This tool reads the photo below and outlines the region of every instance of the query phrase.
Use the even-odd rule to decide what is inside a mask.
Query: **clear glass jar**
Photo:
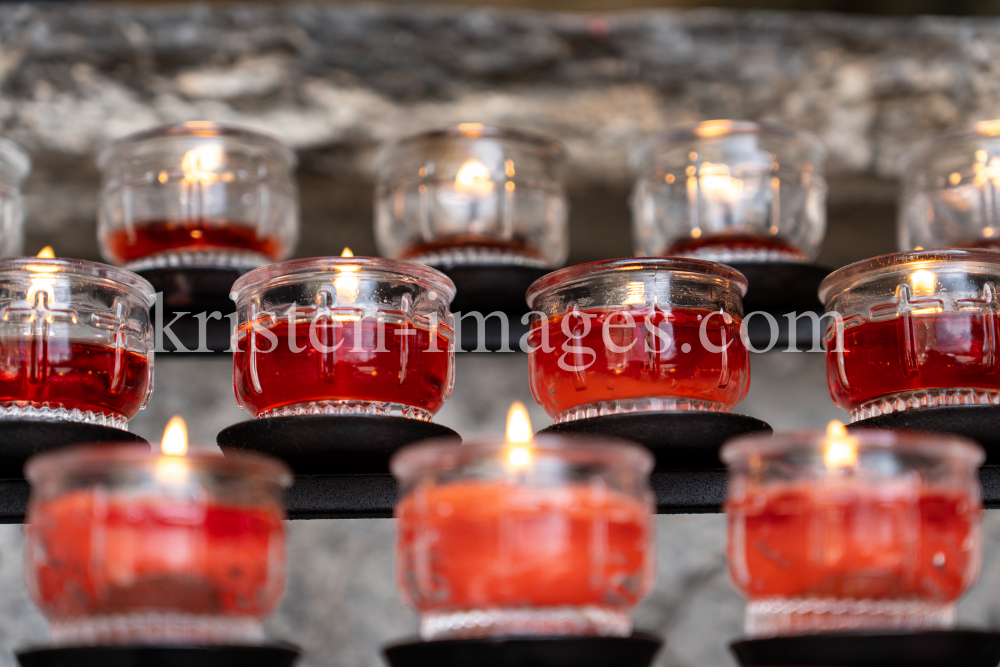
[[[900,250],[929,249],[951,247],[1000,247],[1000,120],[977,123],[950,130],[918,143],[904,156],[902,187],[899,204],[898,225],[898,244]]]
[[[544,268],[561,267],[568,254],[568,203],[564,188],[565,150],[556,140],[508,129],[465,123],[452,128],[423,133],[386,144],[376,158],[375,235],[380,254],[445,268],[457,265],[516,265]]]
[[[819,295],[828,312],[838,314],[828,321],[825,337],[828,386],[835,402],[850,412],[853,421],[904,410],[949,405],[1000,405],[1000,304],[997,297],[997,286],[1000,282],[1000,250],[962,249],[894,253],[859,262],[835,271],[822,282]]]
[[[636,180],[631,201],[634,245],[637,256],[687,256],[722,262],[810,262],[817,256],[826,229],[826,184],[822,174],[826,151],[819,139],[810,133],[781,126],[742,121],[715,120],[680,129],[647,140],[632,157]]]
[[[295,260],[256,269],[237,280],[230,296],[237,304],[238,322],[234,337],[234,386],[238,404],[258,418],[307,414],[379,414],[429,420],[450,396],[454,382],[454,319],[448,307],[456,292],[453,283],[440,272],[420,264],[379,258],[344,257]]]
[[[154,333],[149,310],[156,300],[152,285],[132,272],[93,262],[66,259],[0,258],[0,355],[3,371],[0,375],[0,419],[58,419],[100,424],[124,429],[132,417],[147,404],[153,387]]]
[[[408,446],[393,456],[390,467],[399,483],[396,565],[398,589],[404,602],[419,612],[421,637],[425,640],[497,636],[554,635],[597,635],[628,636],[632,630],[632,615],[642,598],[651,592],[655,575],[655,543],[654,504],[648,481],[654,460],[646,450],[628,443],[539,437],[526,445],[495,441],[462,444],[430,443]]]
[[[294,175],[296,156],[288,147],[265,135],[210,122],[186,122],[132,135],[114,143],[102,152],[98,160],[103,182],[99,200],[98,239],[102,255],[110,262],[135,270],[171,267],[219,267],[245,270],[287,258],[293,252],[299,233],[298,191]]]
[[[675,258],[659,259],[646,258],[601,261],[570,267],[549,274],[535,282],[525,295],[533,314],[528,340],[529,381],[534,399],[557,423],[609,414],[669,410],[729,411],[746,396],[750,381],[748,350],[740,334],[742,323],[742,297],[748,287],[744,276],[728,266],[700,260]]]
[[[831,428],[831,433],[803,432],[738,438],[724,445],[721,455],[729,470],[729,489],[725,509],[728,521],[728,559],[732,581],[748,599],[744,631],[751,637],[851,630],[911,630],[953,627],[956,601],[976,582],[982,566],[982,502],[978,468],[985,458],[982,448],[970,441],[943,434],[903,434],[890,431],[845,431]]]
[[[283,491],[292,482],[288,468],[275,460],[247,454],[234,459],[208,455],[174,456],[151,454],[148,447],[101,446],[65,449],[36,456],[25,467],[31,490],[26,526],[25,577],[29,594],[49,622],[52,643],[76,645],[141,644],[227,644],[262,640],[262,621],[278,606],[285,584],[285,545]]]
[[[19,255],[23,248],[25,211],[21,188],[23,180],[28,176],[31,168],[31,161],[27,153],[17,144],[5,138],[0,138],[0,255],[5,256]]]

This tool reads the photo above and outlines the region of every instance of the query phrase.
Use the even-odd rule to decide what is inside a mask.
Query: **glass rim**
[[[504,126],[475,123],[461,123],[451,126],[430,129],[389,140],[380,148],[375,160],[377,170],[381,167],[383,162],[396,150],[405,149],[411,145],[426,141],[436,141],[456,139],[478,139],[482,138],[506,140],[548,149],[553,157],[560,160],[566,160],[566,147],[561,141],[542,134]]]
[[[748,282],[745,276],[737,270],[725,264],[692,258],[674,257],[647,257],[645,258],[626,258],[602,260],[566,267],[547,274],[533,282],[528,289],[525,296],[529,308],[533,307],[534,301],[545,291],[588,278],[619,271],[660,270],[670,273],[681,273],[694,274],[704,277],[717,277],[736,285],[740,291],[741,297],[745,295],[748,288]]]
[[[905,271],[934,268],[940,270],[942,262],[961,264],[1000,272],[1000,249],[978,248],[966,249],[950,248],[894,252],[855,262],[832,272],[821,282],[818,292],[819,300],[825,305],[829,296],[842,290],[845,284],[871,272],[886,273],[892,271]]]
[[[390,471],[397,480],[408,479],[418,472],[436,469],[453,469],[484,456],[496,456],[511,447],[522,446],[531,448],[533,452],[550,457],[563,453],[596,462],[607,461],[609,468],[627,467],[646,477],[651,473],[654,465],[654,456],[645,447],[627,440],[605,437],[564,437],[552,435],[536,435],[529,443],[512,443],[501,437],[470,442],[457,442],[453,439],[431,439],[405,446],[392,455],[389,464]]]
[[[964,140],[981,139],[995,139],[1000,140],[1000,119],[968,123],[955,126],[916,141],[901,154],[899,161],[902,172],[909,172],[918,160],[922,159],[934,150],[939,149],[942,145],[946,145]]]
[[[115,140],[103,148],[98,155],[96,162],[98,169],[103,171],[113,157],[125,152],[136,144],[161,140],[187,137],[198,138],[234,139],[248,142],[267,148],[284,160],[289,168],[295,168],[298,162],[297,154],[289,147],[273,136],[236,126],[210,121],[188,121],[180,123],[164,125],[131,134]]]
[[[238,301],[244,291],[265,286],[272,281],[335,271],[339,266],[352,265],[364,270],[415,279],[432,289],[447,297],[445,302],[447,306],[453,300],[457,290],[452,280],[444,273],[424,264],[387,258],[358,256],[352,257],[343,257],[337,256],[296,259],[262,266],[240,276],[234,283],[230,292],[230,298],[234,301]]]
[[[0,274],[15,272],[22,272],[29,275],[52,276],[63,276],[84,280],[103,280],[115,283],[118,288],[127,289],[145,300],[150,307],[156,302],[156,291],[152,284],[140,275],[129,270],[103,263],[85,260],[61,258],[14,257],[0,258]]]
[[[23,179],[30,171],[32,164],[31,157],[21,145],[14,141],[0,136],[0,159],[4,160],[12,166],[17,173],[19,178]]]
[[[650,157],[660,147],[670,144],[679,144],[694,143],[742,135],[755,135],[791,139],[804,144],[814,155],[815,161],[824,162],[828,155],[828,150],[822,140],[815,134],[809,131],[778,123],[728,119],[714,119],[672,128],[650,135],[643,139],[632,153],[630,161],[633,170],[638,170],[643,162]]]
[[[34,455],[26,462],[24,470],[25,477],[32,485],[58,475],[70,477],[129,467],[140,469],[148,467],[162,459],[188,462],[193,470],[244,476],[249,479],[262,480],[287,489],[292,485],[293,477],[291,470],[285,463],[273,457],[251,452],[242,452],[233,456],[194,452],[182,456],[166,455],[140,445],[109,443],[93,443],[63,448]]]
[[[942,459],[958,459],[977,467],[985,461],[986,455],[982,446],[970,439],[958,435],[912,431],[892,431],[884,429],[868,428],[848,429],[848,436],[856,438],[859,451],[899,448],[901,452],[915,452]],[[727,441],[720,450],[720,458],[728,467],[757,455],[775,455],[799,451],[821,451],[829,438],[824,430],[797,430],[769,435],[748,435],[735,437]]]

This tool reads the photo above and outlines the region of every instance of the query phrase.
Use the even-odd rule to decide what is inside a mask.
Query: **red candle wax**
[[[968,491],[919,489],[904,481],[869,484],[847,480],[815,483],[792,483],[748,490],[738,501],[726,501],[729,530],[728,558],[733,581],[750,598],[912,599],[936,602],[954,602],[973,582],[978,573],[979,557],[976,538],[981,520],[981,505]]]
[[[806,256],[802,251],[779,237],[761,237],[744,234],[705,234],[697,238],[684,238],[675,242],[662,253],[664,256],[677,255],[691,255],[700,252],[759,253],[780,253],[787,256],[790,261],[806,261]]]
[[[875,398],[908,391],[935,389],[968,388],[1000,390],[1000,351],[997,346],[1000,335],[1000,319],[991,311],[946,311],[906,315],[880,321],[871,321],[847,327],[843,330],[842,354],[837,352],[836,329],[831,327],[827,335],[827,374],[830,392],[835,402],[847,410]]]
[[[145,397],[149,380],[148,361],[145,356],[124,349],[55,337],[0,336],[0,404],[27,403],[37,407],[63,408],[114,414],[128,419],[137,413]]]
[[[739,336],[740,320],[703,310],[675,308],[668,310],[618,309],[588,309],[533,324],[529,337],[531,349],[543,345],[546,332],[551,352],[538,349],[529,352],[530,387],[535,400],[552,416],[573,408],[594,403],[646,397],[674,397],[721,404],[730,408],[745,397],[750,381],[748,353]],[[706,316],[705,335],[714,350],[702,344],[700,331]],[[604,331],[607,323],[607,338],[614,346],[608,346]],[[585,317],[590,324],[588,332]]]
[[[34,568],[34,576],[28,578],[33,598],[48,619],[159,611],[207,615],[263,618],[277,606],[284,584],[284,529],[279,508],[230,506],[158,497],[133,499],[109,497],[98,490],[80,490],[32,505],[27,529],[33,534],[26,567]]]
[[[500,239],[495,237],[478,234],[461,234],[452,236],[447,236],[431,242],[414,245],[404,251],[400,258],[408,259],[436,253],[460,250],[475,250],[496,252],[519,255],[541,259],[542,255],[534,249],[522,238]]]
[[[354,400],[398,403],[423,409],[433,414],[442,405],[449,382],[449,343],[442,333],[406,324],[377,323],[374,319],[339,322],[323,319],[315,322],[300,321],[291,326],[285,321],[253,331],[248,323],[241,328],[234,357],[234,385],[238,403],[256,415],[281,407],[323,400]],[[251,368],[255,369],[261,391],[256,391]],[[255,342],[251,347],[251,333]]]
[[[205,221],[201,220],[181,221],[162,220],[139,223],[131,229],[123,228],[111,233],[106,241],[109,254],[121,262],[130,262],[169,251],[209,251],[232,250],[260,254],[273,261],[279,261],[285,251],[274,237],[258,237],[255,226],[221,220]]]
[[[652,585],[654,556],[648,546],[652,529],[650,509],[638,501],[596,486],[574,485],[543,487],[524,486],[496,481],[487,482],[465,481],[419,490],[404,497],[394,512],[398,522],[397,560],[398,586],[411,605],[422,612],[471,610],[504,607],[596,606],[624,610],[635,606]]]

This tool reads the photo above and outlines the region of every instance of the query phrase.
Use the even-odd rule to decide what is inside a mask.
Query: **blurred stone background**
[[[95,238],[96,153],[106,141],[160,124],[195,119],[231,122],[273,134],[294,145],[301,159],[303,247],[308,255],[337,254],[347,244],[360,254],[375,254],[371,230],[372,154],[379,142],[398,135],[448,123],[476,121],[523,127],[554,135],[568,144],[570,159],[572,263],[630,254],[627,155],[643,135],[706,118],[767,119],[801,126],[820,135],[829,147],[829,232],[820,262],[833,267],[893,249],[899,157],[910,142],[955,124],[1000,116],[1000,20],[991,18],[886,17],[728,10],[639,10],[601,15],[409,5],[45,5],[0,5],[0,133],[24,144],[36,163],[28,184],[28,253],[51,243],[62,256],[99,259]],[[380,645],[415,634],[415,618],[396,601],[392,567],[393,523],[389,520],[300,521],[290,523],[289,588],[282,610],[268,623],[271,634],[304,647],[303,667],[376,667]],[[659,517],[659,586],[638,614],[637,625],[667,637],[659,666],[698,667],[732,665],[725,643],[741,634],[742,603],[725,574],[723,516],[693,515]],[[132,424],[133,430],[155,441],[172,413],[187,416],[196,440],[213,443],[216,431],[243,418],[232,397],[230,361],[187,357],[159,359],[152,403]],[[823,425],[841,413],[828,398],[821,355],[772,353],[753,358],[753,388],[741,411],[767,420],[778,429]],[[531,402],[524,357],[518,354],[463,354],[459,360],[456,394],[436,419],[468,437],[501,431],[510,401]],[[0,535],[0,667],[13,666],[12,649],[44,640],[44,624],[22,593],[20,526],[2,526]],[[963,624],[1000,628],[1000,513],[987,514],[986,563],[982,583],[959,606]],[[531,410],[537,428],[548,422],[539,409]]]

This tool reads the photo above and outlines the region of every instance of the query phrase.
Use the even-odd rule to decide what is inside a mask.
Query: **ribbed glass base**
[[[29,419],[53,421],[69,421],[100,425],[126,430],[128,429],[128,421],[125,417],[112,413],[103,413],[43,405],[39,406],[20,402],[16,403],[0,403],[0,420],[20,420]]]
[[[694,412],[729,412],[730,408],[721,403],[682,398],[656,397],[644,397],[594,403],[576,407],[554,416],[555,423],[562,423],[587,418],[610,415],[665,411]]]
[[[851,422],[887,414],[909,410],[934,407],[968,405],[1000,405],[1000,390],[968,388],[953,388],[949,389],[934,389],[904,392],[882,396],[855,406],[851,411]]]
[[[712,246],[701,249],[676,253],[680,256],[725,263],[750,263],[783,262],[808,263],[807,259],[802,253],[792,250],[766,249],[729,249],[717,246]]]
[[[454,266],[487,265],[520,266],[535,268],[551,268],[549,262],[544,259],[495,248],[474,246],[440,250],[406,258],[410,261],[436,267],[450,268]]]
[[[942,629],[954,627],[956,610],[954,603],[939,603],[911,600],[904,601],[839,599],[785,598],[770,598],[752,601],[747,605],[745,621],[745,633],[747,637],[758,637],[803,634],[818,632],[863,630],[907,630]]]
[[[239,251],[168,251],[127,263],[124,268],[133,271],[170,268],[211,268],[232,269],[244,272],[271,263],[269,258],[258,253]]]
[[[257,419],[288,416],[317,415],[359,415],[382,416],[397,416],[420,421],[430,421],[432,413],[424,409],[399,403],[355,400],[326,400],[300,403],[268,410],[257,415]]]
[[[242,644],[260,642],[264,637],[261,623],[253,618],[151,612],[145,613],[106,615],[50,622],[50,643],[57,645],[176,644],[201,645]]]
[[[468,611],[436,612],[420,614],[420,636],[424,640],[509,636],[629,636],[632,631],[631,615],[623,611],[593,606],[578,607],[560,607],[498,608]]]

